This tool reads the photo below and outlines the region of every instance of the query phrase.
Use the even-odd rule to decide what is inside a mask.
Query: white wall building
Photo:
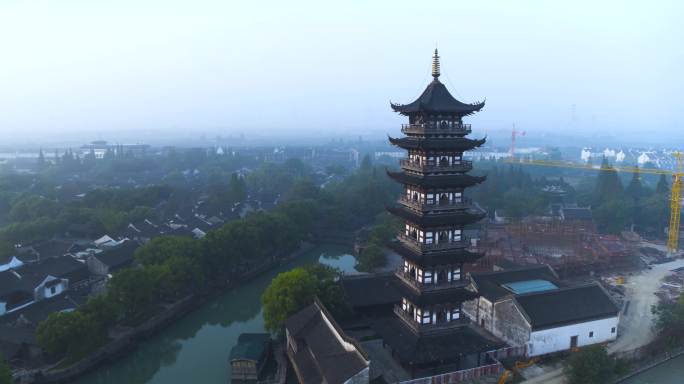
[[[528,356],[537,356],[614,340],[617,336],[620,311],[607,292],[597,283],[571,287],[564,287],[549,266],[537,267],[506,271],[472,274],[471,281],[474,288],[482,295],[464,307],[464,313],[479,325],[510,344],[517,346],[526,346]]]

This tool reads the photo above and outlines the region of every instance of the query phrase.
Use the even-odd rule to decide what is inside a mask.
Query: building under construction
[[[480,263],[472,266],[474,270],[493,270],[515,265],[519,266],[541,264],[552,266],[562,276],[573,276],[608,270],[625,269],[633,268],[639,262],[632,249],[638,244],[615,235],[599,235],[591,219],[591,211],[587,209],[580,213],[580,217],[571,216],[561,217],[529,217],[519,221],[503,224],[489,224],[483,232],[479,245],[486,255]]]

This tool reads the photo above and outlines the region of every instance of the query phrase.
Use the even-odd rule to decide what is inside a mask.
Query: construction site
[[[478,265],[473,266],[473,270],[488,270],[507,269],[513,266],[548,265],[552,267],[564,278],[610,271],[628,271],[638,269],[641,264],[641,239],[635,233],[626,233],[620,236],[601,234],[597,232],[590,218],[583,220],[564,220],[552,217],[532,216],[514,223],[494,224],[490,223],[484,228],[479,246],[486,256]],[[665,257],[664,253],[656,251],[659,257]]]

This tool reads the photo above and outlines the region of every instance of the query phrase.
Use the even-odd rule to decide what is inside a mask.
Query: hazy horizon
[[[8,1],[0,3],[0,46],[4,55],[0,63],[0,132],[5,143],[50,141],[65,137],[110,138],[113,133],[134,137],[138,132],[183,137],[242,133],[255,137],[283,137],[295,133],[306,136],[398,133],[401,117],[390,111],[389,102],[411,102],[429,82],[430,56],[437,43],[442,61],[442,80],[456,97],[465,102],[487,99],[485,110],[472,118],[476,135],[510,130],[512,124],[534,134],[634,137],[649,134],[648,141],[674,145],[672,138],[681,138],[684,119],[680,89],[684,84],[681,16],[684,4],[673,1],[658,2],[658,6],[641,2],[445,2],[420,3],[374,2],[347,2],[335,6],[318,2],[285,2],[234,3],[206,0],[189,2],[169,1]]]

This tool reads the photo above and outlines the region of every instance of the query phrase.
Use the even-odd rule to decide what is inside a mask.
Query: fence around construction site
[[[410,380],[400,382],[399,384],[449,384],[462,382],[468,380],[484,377],[498,375],[502,374],[505,369],[500,360],[513,357],[520,357],[526,355],[526,346],[518,346],[499,349],[486,352],[485,355],[492,359],[493,363],[468,369]]]

